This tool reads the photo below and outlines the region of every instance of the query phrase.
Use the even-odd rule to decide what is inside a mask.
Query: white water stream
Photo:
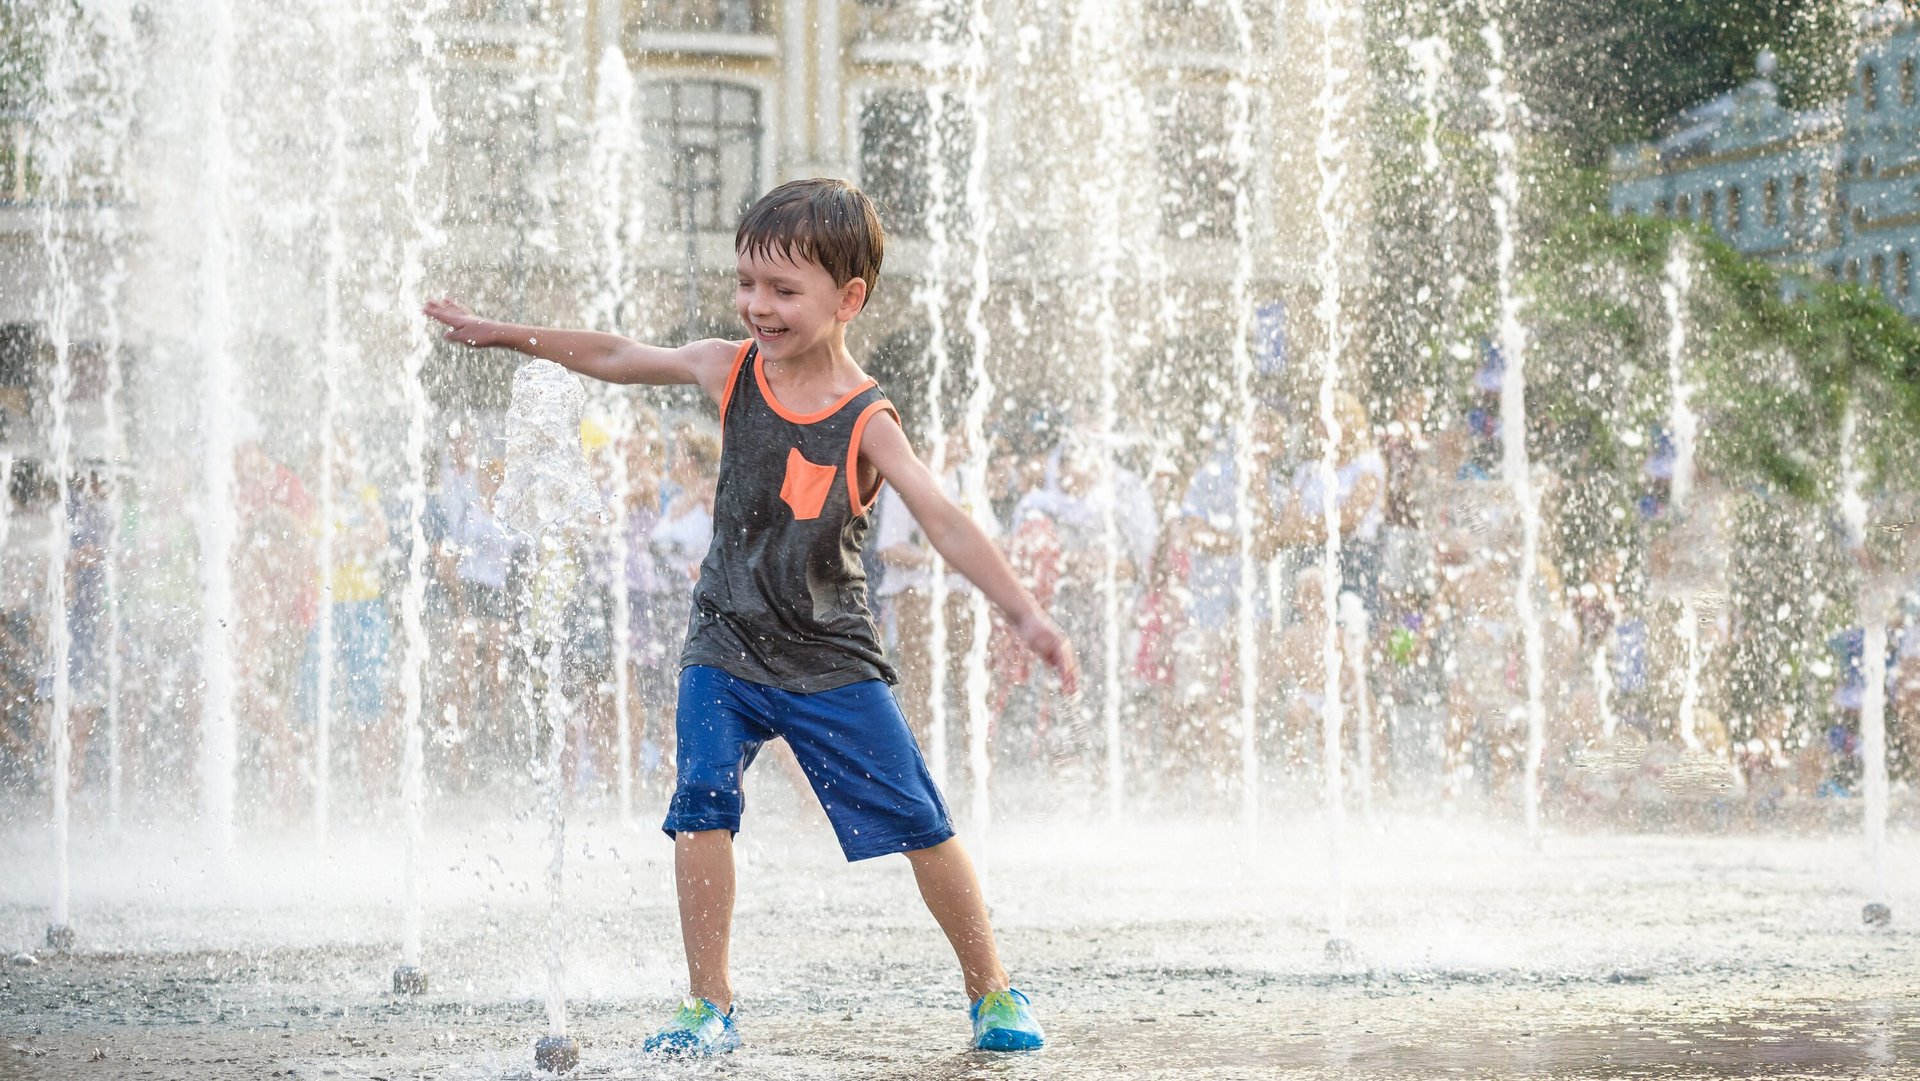
[[[507,475],[499,496],[501,522],[531,540],[535,568],[527,587],[527,623],[519,629],[528,645],[521,697],[530,710],[529,727],[536,736],[534,770],[550,845],[545,877],[547,894],[546,1006],[551,1037],[567,1035],[564,951],[565,929],[564,876],[566,837],[564,766],[573,709],[561,690],[567,609],[580,580],[579,547],[585,533],[598,525],[605,509],[581,451],[579,435],[586,392],[577,378],[555,363],[533,359],[516,371],[507,419]]]
[[[1346,66],[1352,15],[1343,0],[1315,0],[1309,7],[1309,21],[1318,29],[1319,89],[1315,102],[1319,124],[1314,157],[1319,181],[1315,206],[1323,242],[1314,268],[1319,290],[1315,311],[1320,333],[1318,411],[1322,434],[1319,477],[1322,538],[1320,566],[1324,628],[1321,650],[1323,693],[1322,734],[1323,810],[1330,863],[1327,920],[1330,951],[1346,948],[1348,900],[1341,657],[1339,640],[1340,544],[1337,467],[1342,431],[1336,407],[1341,362],[1351,330],[1346,324],[1344,266],[1348,220],[1344,192],[1348,170],[1346,129],[1350,74]]]
[[[406,840],[403,897],[402,966],[421,966],[423,906],[421,861],[425,858],[425,799],[423,714],[427,691],[424,675],[428,645],[423,619],[427,570],[426,516],[428,512],[427,429],[431,409],[421,375],[434,345],[425,321],[416,320],[410,326],[400,376],[406,415],[403,464],[408,536],[406,575],[401,596],[400,730],[401,744],[400,792]],[[407,21],[408,54],[405,71],[409,139],[399,181],[399,197],[409,230],[402,243],[396,296],[411,298],[424,295],[428,257],[439,241],[438,201],[426,192],[427,176],[439,127],[433,94],[437,47],[432,21],[440,5],[427,2],[410,11]]]
[[[1498,338],[1504,362],[1501,384],[1502,475],[1513,494],[1522,525],[1522,547],[1514,585],[1515,608],[1521,625],[1526,692],[1525,717],[1527,735],[1523,776],[1523,803],[1528,834],[1537,838],[1540,833],[1541,763],[1544,752],[1544,641],[1536,590],[1538,584],[1541,522],[1527,441],[1526,376],[1528,333],[1521,318],[1526,304],[1521,297],[1514,264],[1520,187],[1517,144],[1513,131],[1521,109],[1518,94],[1507,86],[1505,33],[1499,19],[1491,19],[1481,31],[1490,53],[1484,97],[1491,116],[1484,137],[1493,152],[1496,173],[1490,201],[1498,238],[1496,261]]]
[[[987,0],[973,0],[968,14],[964,94],[965,108],[974,125],[966,185],[967,203],[973,226],[970,281],[964,324],[972,341],[970,372],[973,385],[966,404],[964,433],[969,452],[960,477],[963,499],[972,508],[988,507],[986,418],[995,401],[995,388],[987,363],[993,341],[985,310],[992,287],[992,244],[996,219],[989,184],[993,164],[989,105],[992,74],[992,15]],[[976,589],[971,595],[972,634],[966,658],[965,698],[967,706],[971,779],[970,820],[973,853],[983,891],[989,878],[991,816],[990,791],[988,647],[992,624],[988,599]]]
[[[239,759],[234,646],[235,595],[231,564],[239,523],[234,499],[236,427],[244,408],[233,339],[233,307],[229,279],[233,242],[232,150],[227,98],[231,89],[234,46],[231,0],[208,0],[199,32],[200,169],[192,218],[199,237],[197,346],[201,361],[200,410],[202,442],[200,508],[198,524],[201,619],[202,702],[199,757],[201,814],[214,853],[223,861],[231,861],[236,841],[236,772]]]

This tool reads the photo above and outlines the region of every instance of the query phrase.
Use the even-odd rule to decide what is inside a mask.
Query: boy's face
[[[864,301],[866,285],[859,277],[837,287],[829,273],[818,264],[807,260],[793,261],[776,254],[739,252],[737,256],[736,309],[758,345],[761,355],[773,360],[801,356],[832,338],[858,313]]]

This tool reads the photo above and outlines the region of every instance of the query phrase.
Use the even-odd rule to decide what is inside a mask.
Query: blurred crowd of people
[[[1338,696],[1345,752],[1374,790],[1505,799],[1520,773],[1527,744],[1528,662],[1516,584],[1524,524],[1498,474],[1498,434],[1484,413],[1429,431],[1424,401],[1383,420],[1346,393],[1333,401],[1341,438],[1323,463],[1318,418],[1262,408],[1250,440],[1215,429],[1196,447],[1051,420],[971,446],[962,427],[920,442],[950,491],[1005,548],[1017,572],[1077,643],[1085,690],[1077,716],[994,618],[978,651],[972,587],[943,567],[896,494],[882,492],[866,554],[873,614],[899,670],[901,705],[926,748],[942,724],[949,747],[965,745],[970,682],[983,687],[998,769],[1076,773],[1097,781],[1112,716],[1134,792],[1169,785],[1229,789],[1248,746],[1307,794],[1320,767],[1330,694]],[[316,718],[328,711],[337,775],[371,799],[395,789],[408,613],[418,611],[429,763],[438,784],[458,791],[523,771],[538,742],[520,695],[528,645],[519,634],[529,551],[495,513],[505,469],[496,436],[454,425],[417,524],[397,492],[377,486],[353,438],[334,440],[330,477],[303,476],[248,438],[236,454],[230,646],[242,755],[265,813],[292,817],[313,789]],[[1690,535],[1674,531],[1637,574],[1618,551],[1583,559],[1575,580],[1548,545],[1531,599],[1539,619],[1547,785],[1563,802],[1607,801],[1606,767],[1705,756],[1772,795],[1848,795],[1857,776],[1858,628],[1835,639],[1840,675],[1818,738],[1795,738],[1790,717],[1766,709],[1735,723],[1724,663],[1735,632],[1723,583],[1664,570]],[[191,783],[203,689],[197,583],[176,572],[205,538],[113,500],[110,473],[90,468],[68,486],[64,621],[47,619],[45,563],[10,566],[0,624],[0,778],[11,791],[38,790],[49,774],[54,622],[64,625],[75,784],[96,794],[106,771],[100,733],[112,704],[129,784]],[[568,611],[563,688],[574,710],[568,776],[579,792],[607,794],[619,776],[620,718],[642,798],[669,791],[677,660],[693,586],[709,542],[720,442],[712,419],[635,410],[620,429],[589,420],[581,442],[606,499],[607,517],[583,552],[586,575]],[[1920,724],[1920,636],[1894,633],[1890,671],[1897,746]],[[1652,455],[1639,512],[1651,521],[1669,514],[1671,455]],[[406,597],[416,526],[425,548],[417,601]],[[1716,496],[1703,481],[1692,521],[1709,521]],[[14,509],[48,496],[15,480]],[[984,455],[984,491],[962,481]]]

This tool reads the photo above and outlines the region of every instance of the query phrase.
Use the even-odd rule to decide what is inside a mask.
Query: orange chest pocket
[[[787,460],[785,476],[780,496],[791,508],[796,519],[804,520],[818,518],[827,498],[837,471],[836,467],[816,464],[805,458],[797,448],[791,448]]]

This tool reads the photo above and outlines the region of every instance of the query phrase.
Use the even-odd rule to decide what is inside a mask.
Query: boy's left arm
[[[1078,666],[1071,643],[1017,579],[1004,557],[981,528],[947,496],[929,470],[913,451],[902,429],[889,413],[881,412],[864,429],[860,445],[860,457],[875,468],[885,482],[892,484],[934,548],[1006,614],[1016,634],[1026,646],[1060,673],[1063,690],[1071,695],[1078,687]]]

